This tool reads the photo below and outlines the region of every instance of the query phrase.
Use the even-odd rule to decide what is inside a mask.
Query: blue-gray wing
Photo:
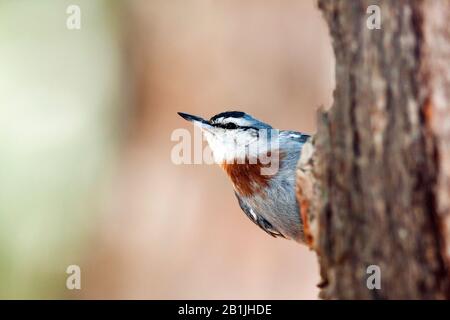
[[[284,130],[280,132],[280,136],[283,136],[291,140],[297,141],[298,142],[302,144],[304,144],[311,136],[307,134],[299,132],[287,130]]]
[[[275,237],[279,236],[285,238],[283,234],[282,234],[271,225],[273,224],[270,223],[260,215],[256,212],[248,205],[243,201],[239,195],[235,192],[235,194],[238,200],[239,204],[241,208],[249,219],[257,225],[267,233],[272,236]]]

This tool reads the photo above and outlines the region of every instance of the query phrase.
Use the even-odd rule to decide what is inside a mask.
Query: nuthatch
[[[278,236],[295,240],[300,243],[304,242],[303,224],[298,203],[296,197],[296,167],[303,145],[311,136],[299,132],[273,129],[270,125],[258,120],[243,112],[235,111],[228,111],[213,116],[209,121],[199,117],[179,112],[180,116],[200,127],[210,147],[215,161],[221,166],[231,179],[240,207],[251,220],[271,236]]]

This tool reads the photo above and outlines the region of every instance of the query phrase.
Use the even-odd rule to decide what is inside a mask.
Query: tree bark
[[[422,1],[387,1],[319,0],[319,6],[329,27],[336,60],[336,86],[333,106],[328,112],[320,111],[317,134],[298,163],[298,195],[310,247],[317,251],[322,274],[321,297],[331,299],[450,299],[450,84],[450,27],[450,2],[442,0]],[[381,29],[370,29],[366,26],[368,5],[377,4],[381,10]],[[367,267],[374,264],[380,268],[381,289],[369,289]]]

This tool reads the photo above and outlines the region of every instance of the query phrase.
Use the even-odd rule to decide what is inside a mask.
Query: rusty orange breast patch
[[[259,158],[255,159],[245,158],[245,161],[229,163],[221,163],[220,165],[230,178],[237,193],[242,196],[250,196],[263,193],[264,188],[268,186],[269,182],[275,174],[263,174],[264,170],[262,169],[272,167],[279,165],[284,153],[277,151],[272,151],[267,154],[267,158],[271,160],[267,163],[262,163]]]

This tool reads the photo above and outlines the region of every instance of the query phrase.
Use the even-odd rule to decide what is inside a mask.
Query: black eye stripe
[[[248,129],[258,130],[258,128],[250,126],[239,126],[235,124],[230,122],[231,123],[213,123],[212,126],[222,128],[231,130],[233,129],[250,130]]]
[[[232,123],[226,123],[224,126],[224,128],[229,129],[237,129],[238,127],[236,124]]]
[[[213,126],[222,128],[227,129],[236,129],[239,127],[236,124],[232,123],[216,123],[211,125],[213,125]]]

